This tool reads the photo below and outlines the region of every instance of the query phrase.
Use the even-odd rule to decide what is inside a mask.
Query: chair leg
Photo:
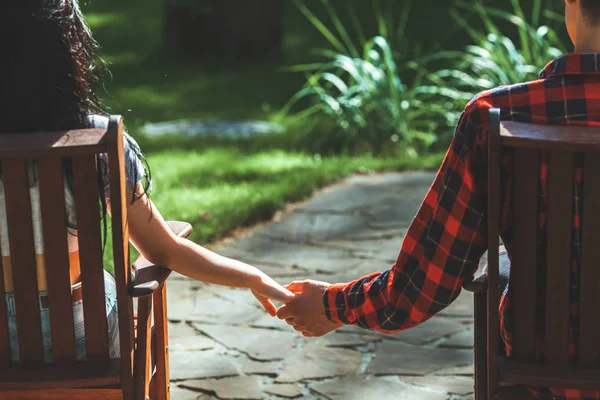
[[[156,396],[157,400],[170,400],[170,377],[169,368],[168,345],[168,327],[166,295],[166,283],[153,295],[154,309],[154,323],[156,360],[156,370],[154,378],[156,382]]]
[[[152,309],[153,303],[150,297],[138,298],[138,314],[137,337],[137,344],[135,352],[134,376],[135,396],[135,400],[146,400],[149,396],[149,388],[151,377],[151,340],[152,318]]]
[[[488,387],[487,376],[487,293],[474,293],[474,316],[475,322],[474,331],[475,341],[474,345],[475,365],[475,400],[486,400]]]

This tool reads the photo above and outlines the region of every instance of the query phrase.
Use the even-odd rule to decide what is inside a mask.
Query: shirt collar
[[[557,58],[549,63],[542,71],[540,75],[541,80],[557,76],[566,75],[585,75],[600,74],[600,53],[570,53]]]

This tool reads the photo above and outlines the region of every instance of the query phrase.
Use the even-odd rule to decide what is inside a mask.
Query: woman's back
[[[92,116],[101,112],[101,105],[95,89],[102,66],[101,60],[96,56],[98,45],[93,39],[75,0],[29,0],[0,2],[0,44],[3,54],[3,61],[0,66],[0,111],[0,133],[39,132],[107,126],[106,117]],[[11,357],[14,361],[19,360],[18,351],[9,245],[2,181],[2,170],[0,165],[0,232],[2,259],[9,318]],[[32,161],[29,166],[31,206],[32,210],[38,286],[41,301],[46,294],[46,270],[41,229],[42,225],[35,165]],[[72,284],[78,284],[80,270],[72,185],[73,176],[71,163],[65,162],[65,199],[69,230],[65,235],[70,254],[70,267]],[[74,289],[73,294],[78,358],[85,358],[85,340],[83,336],[83,313],[80,299]],[[112,331],[116,333],[116,295],[112,278],[108,274],[105,278],[107,310]],[[41,319],[46,351],[46,361],[51,361],[49,310],[42,306]],[[112,355],[118,356],[118,336],[111,341],[115,350]]]
[[[45,259],[42,227],[44,219],[41,213],[39,184],[37,178],[37,168],[35,162],[31,161],[28,166],[29,172],[29,189],[34,241],[42,332],[46,363],[52,363],[52,349],[48,295],[46,274],[57,268],[69,268],[71,278],[75,335],[76,355],[78,360],[85,360],[86,354],[85,333],[81,292],[79,249],[77,230],[77,220],[73,190],[69,185],[64,185],[66,217],[68,227],[65,236],[69,253],[69,265],[56,265]],[[3,181],[0,177],[0,243],[7,307],[11,355],[13,363],[19,363],[18,335],[12,275],[13,269],[19,267],[11,264],[10,249],[10,240],[8,232],[5,197]],[[109,353],[112,359],[119,357],[118,317],[117,309],[116,285],[113,278],[105,271],[104,284],[109,336]],[[137,146],[133,140],[126,135],[124,147],[126,160],[125,165],[127,187],[130,192],[144,174],[144,167],[137,155]],[[108,118],[101,116],[90,116],[90,128],[108,128]],[[104,188],[108,188],[108,174],[106,157],[100,156],[97,162],[103,175],[102,181]]]

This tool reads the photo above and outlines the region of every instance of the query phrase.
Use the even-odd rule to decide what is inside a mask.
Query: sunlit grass
[[[154,190],[151,196],[158,208],[169,219],[184,220],[193,224],[196,230],[191,238],[201,243],[207,243],[231,232],[241,226],[246,226],[269,218],[287,203],[303,199],[317,188],[355,172],[432,168],[436,168],[441,160],[440,154],[417,159],[400,158],[382,159],[370,157],[353,158],[344,156],[328,157],[321,160],[306,154],[285,152],[280,150],[271,150],[247,155],[234,147],[194,152],[180,150],[151,155],[147,158],[153,168]]]

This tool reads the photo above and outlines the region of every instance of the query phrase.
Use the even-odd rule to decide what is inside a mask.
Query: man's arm
[[[471,102],[467,107],[461,118],[449,150],[433,184],[407,233],[396,263],[391,270],[381,273],[375,273],[349,283],[330,285],[323,296],[325,312],[330,321],[337,324],[353,324],[364,328],[387,332],[398,332],[415,326],[425,321],[446,307],[458,297],[463,282],[474,275],[480,258],[487,248],[486,218],[487,202],[487,127],[487,107],[477,108],[476,102]]]

